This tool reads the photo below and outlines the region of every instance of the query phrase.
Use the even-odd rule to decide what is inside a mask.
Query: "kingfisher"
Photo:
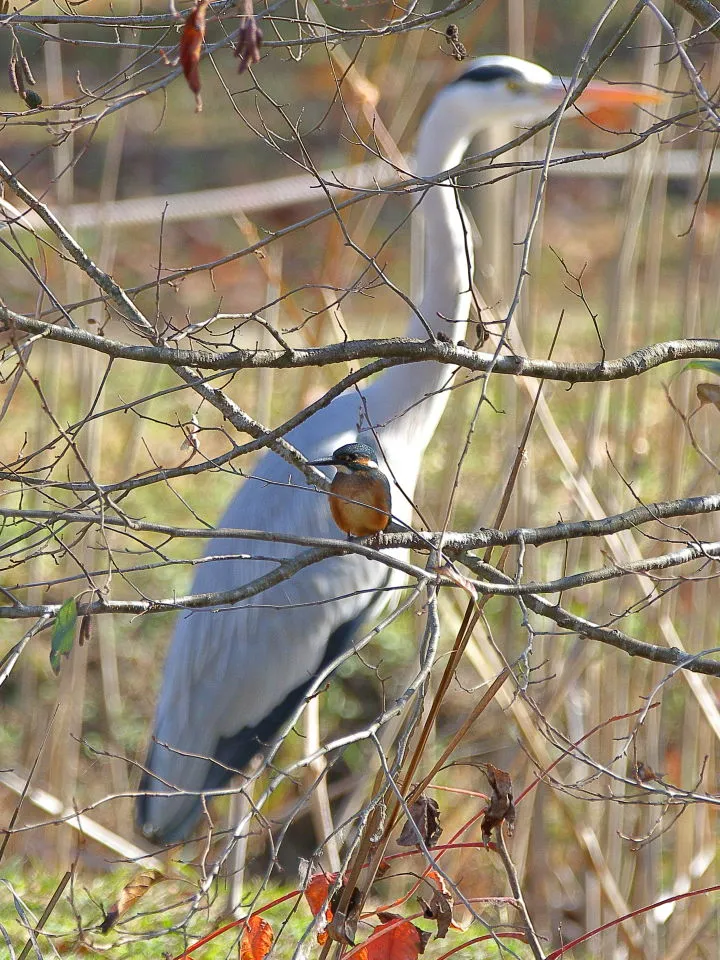
[[[355,442],[338,447],[331,457],[309,462],[315,466],[335,465],[337,471],[330,486],[330,508],[333,519],[339,528],[351,537],[363,537],[381,532],[389,525],[391,511],[391,490],[388,478],[375,459],[375,451],[368,444]]]

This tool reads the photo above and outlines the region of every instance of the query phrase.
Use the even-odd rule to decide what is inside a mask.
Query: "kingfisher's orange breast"
[[[358,473],[347,474],[338,472],[331,485],[330,506],[332,516],[338,527],[350,535],[359,537],[371,535],[385,529],[389,522],[390,503],[385,485],[371,477]]]

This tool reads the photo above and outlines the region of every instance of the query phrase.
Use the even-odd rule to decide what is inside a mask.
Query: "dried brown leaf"
[[[440,809],[437,801],[423,794],[415,801],[409,805],[408,809],[411,819],[406,822],[396,842],[401,846],[419,846],[417,833],[413,826],[414,822],[426,846],[431,847],[435,845],[442,832],[440,821]]]
[[[87,642],[89,642],[92,636],[92,616],[86,613],[82,616],[80,625],[78,642],[79,646],[83,646]]]
[[[359,890],[356,886],[351,893],[347,908],[345,913],[339,911],[339,905],[343,892],[343,887],[336,890],[331,900],[330,907],[332,914],[332,920],[328,923],[327,932],[330,938],[346,946],[354,946],[356,931],[360,915],[361,901],[361,895]]]
[[[181,445],[181,449],[191,449],[196,452],[200,451],[199,435],[200,429],[196,414],[193,414],[189,423],[180,425],[184,435],[184,439]]]
[[[696,389],[697,397],[701,406],[711,404],[720,410],[720,384],[703,382],[697,384]]]
[[[477,600],[477,590],[471,581],[466,577],[461,574],[450,563],[446,563],[436,568],[436,572],[441,576],[463,589],[473,600]]]
[[[17,59],[14,56],[10,58],[8,66],[8,77],[10,86],[14,93],[22,96],[25,88],[21,89],[21,85],[22,77],[19,71]]]
[[[431,884],[433,892],[429,901],[419,896],[418,900],[423,910],[423,914],[426,919],[436,920],[437,925],[436,939],[445,937],[450,927],[454,926],[453,913],[454,899],[443,879],[436,871],[430,871],[425,878]]]
[[[634,771],[635,778],[640,782],[649,782],[654,780],[658,780],[664,776],[664,772],[656,773],[649,764],[639,761],[635,764]]]
[[[238,37],[233,55],[239,59],[238,73],[242,74],[247,69],[260,61],[261,57],[260,52],[263,40],[263,34],[254,16],[246,18],[238,33]]]
[[[129,883],[124,886],[116,902],[110,907],[100,928],[102,933],[107,933],[122,915],[128,911],[134,904],[144,896],[151,887],[167,878],[159,871],[154,869],[137,873]]]
[[[513,835],[515,823],[515,809],[513,800],[512,785],[511,779],[508,773],[489,763],[483,765],[491,790],[490,802],[485,812],[481,826],[483,842],[488,843],[491,839],[492,831],[506,822],[509,837]]]

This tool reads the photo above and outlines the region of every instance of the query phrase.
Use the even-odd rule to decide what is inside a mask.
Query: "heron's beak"
[[[599,81],[590,82],[568,112],[571,117],[573,112],[601,127],[610,129],[615,132],[626,130],[632,125],[635,108],[660,104],[668,98],[660,91],[620,83],[612,84]],[[561,103],[570,85],[571,80],[559,77],[554,79],[548,90],[550,102]]]

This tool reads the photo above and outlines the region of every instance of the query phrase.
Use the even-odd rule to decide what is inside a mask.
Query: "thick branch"
[[[279,351],[267,349],[242,349],[217,354],[152,345],[129,345],[79,329],[59,326],[14,313],[0,302],[0,320],[5,330],[15,329],[93,350],[115,358],[176,366],[182,365],[205,370],[273,369],[295,369],[377,358],[392,361],[388,366],[409,362],[436,361],[479,373],[487,372],[491,368],[497,373],[568,383],[592,383],[628,379],[673,361],[697,359],[720,359],[720,339],[682,339],[648,345],[614,361],[596,362],[562,362],[505,355],[495,360],[491,354],[438,341],[422,341],[400,338],[356,340],[320,347]]]
[[[616,629],[600,626],[579,616],[573,615],[558,604],[553,604],[538,595],[526,595],[522,601],[535,613],[549,619],[562,628],[579,636],[598,641],[621,650],[630,656],[679,667],[694,672],[720,677],[720,661],[697,657],[674,647],[667,647],[640,641]],[[482,569],[487,579],[492,579],[499,583],[510,585],[515,581],[498,571],[491,575],[486,565]],[[482,565],[479,561],[475,565],[480,569]],[[474,566],[469,558],[468,565]]]
[[[675,3],[689,13],[701,26],[705,30],[713,34],[716,38],[720,39],[720,9],[708,0],[674,0]]]
[[[427,550],[429,542],[436,543],[441,537],[443,553],[453,556],[488,547],[514,545],[540,545],[586,537],[604,537],[657,520],[702,515],[720,511],[720,494],[650,503],[597,521],[578,521],[533,528],[516,528],[509,531],[486,529],[476,533],[430,532],[419,534],[412,532],[396,532],[380,534],[379,543],[384,548],[408,548],[421,551]],[[95,524],[158,534],[175,538],[228,538],[290,543],[302,546],[323,546],[337,541],[240,528],[186,528],[163,524],[72,510],[64,511],[0,508],[0,518],[83,524]],[[354,544],[343,541],[344,545],[350,547]]]

